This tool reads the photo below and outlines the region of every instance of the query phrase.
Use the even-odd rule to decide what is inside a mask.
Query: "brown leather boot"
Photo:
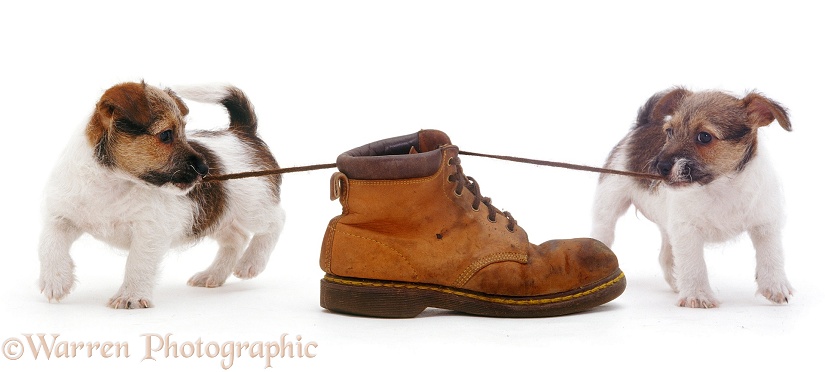
[[[537,246],[529,242],[526,232],[519,227],[512,216],[493,207],[489,198],[481,197],[477,181],[463,174],[457,149],[441,131],[426,130],[418,133],[379,141],[343,153],[337,160],[339,171],[332,176],[332,198],[340,198],[343,213],[331,220],[326,231],[321,251],[320,266],[328,274],[321,280],[321,306],[332,311],[360,315],[397,318],[414,317],[428,307],[443,308],[476,315],[503,317],[538,317],[568,314],[601,305],[618,297],[627,285],[614,253],[600,242],[589,238],[549,241]]]

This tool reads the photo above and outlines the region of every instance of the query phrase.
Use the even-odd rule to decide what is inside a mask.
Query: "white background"
[[[547,370],[620,368],[624,370],[798,370],[819,363],[823,330],[821,174],[819,170],[823,73],[822,36],[825,32],[818,9],[794,2],[680,2],[596,1],[592,2],[442,1],[269,2],[251,1],[36,2],[6,2],[0,8],[0,80],[2,180],[0,226],[4,243],[0,251],[0,342],[32,333],[59,334],[59,342],[128,342],[130,357],[33,358],[29,349],[18,361],[0,355],[1,370],[221,370],[221,358],[164,358],[144,361],[144,334],[171,334],[175,342],[276,342],[283,333],[317,343],[316,358],[273,359],[275,370],[361,369],[365,370],[528,369]],[[773,160],[784,181],[788,215],[784,239],[788,274],[797,292],[787,306],[772,305],[755,293],[753,251],[747,237],[706,251],[712,285],[722,303],[718,310],[679,309],[656,263],[660,238],[654,225],[631,212],[620,221],[615,250],[628,279],[627,291],[615,301],[583,314],[547,319],[489,319],[433,310],[409,320],[370,319],[332,314],[319,307],[319,247],[328,220],[341,212],[339,203],[328,200],[329,169],[285,176],[282,190],[288,224],[265,272],[249,282],[232,278],[219,290],[186,287],[186,278],[209,265],[217,248],[210,240],[167,257],[155,294],[155,309],[114,311],[104,305],[121,284],[125,254],[84,237],[72,249],[79,281],[73,293],[59,304],[49,304],[37,289],[39,208],[44,182],[71,131],[84,124],[101,93],[114,83],[141,80],[157,85],[228,82],[245,90],[257,108],[261,135],[284,167],[333,162],[339,153],[372,141],[431,128],[444,130],[461,149],[598,166],[633,123],[637,109],[651,94],[678,84],[693,89],[721,89],[740,95],[755,89],[788,107],[794,131],[788,134],[775,124],[764,129]],[[589,233],[590,205],[597,177],[593,174],[464,157],[465,172],[476,179],[498,207],[512,212],[534,241],[583,236]],[[189,127],[208,129],[226,126],[226,117],[219,108],[193,104]],[[266,362],[243,355],[230,370],[263,370]]]

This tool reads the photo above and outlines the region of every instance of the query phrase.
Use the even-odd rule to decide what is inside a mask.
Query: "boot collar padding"
[[[442,132],[435,130],[423,130],[415,133],[374,142],[351,150],[339,155],[336,162],[338,169],[351,179],[372,180],[391,180],[426,177],[436,173],[441,165],[442,158],[440,149],[446,145],[451,145],[449,137]]]

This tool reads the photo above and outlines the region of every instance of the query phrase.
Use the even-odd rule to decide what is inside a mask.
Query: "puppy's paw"
[[[719,302],[713,296],[706,293],[694,293],[692,294],[680,293],[680,296],[678,304],[680,307],[699,308],[715,308],[719,306]]]
[[[772,302],[778,304],[784,304],[789,302],[789,297],[793,295],[793,290],[788,282],[784,281],[785,282],[778,282],[767,285],[764,286],[760,284],[759,289],[759,293]]]
[[[126,285],[118,291],[119,292],[108,301],[108,306],[117,309],[137,309],[154,307],[148,294],[124,288]]]
[[[67,296],[71,291],[76,281],[71,263],[67,264],[69,265],[56,270],[41,271],[39,282],[41,293],[43,293],[49,301],[56,301],[58,302]]]
[[[116,295],[109,300],[108,306],[115,309],[135,309],[150,308],[154,306],[149,298],[141,298],[140,296],[136,296]]]
[[[187,283],[189,286],[198,287],[213,288],[222,286],[225,282],[227,278],[227,275],[222,275],[209,271],[203,271],[194,275],[189,279]]]
[[[235,276],[241,279],[250,279],[255,277],[261,273],[265,269],[267,261],[258,257],[251,258],[245,255],[235,267],[233,271]]]

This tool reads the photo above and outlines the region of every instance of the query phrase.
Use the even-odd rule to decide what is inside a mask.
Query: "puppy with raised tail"
[[[680,87],[653,95],[639,111],[637,123],[610,153],[605,167],[661,175],[665,181],[640,180],[606,174],[600,178],[593,208],[592,236],[610,246],[613,242],[616,223],[632,204],[647,218],[658,225],[663,239],[659,259],[666,280],[679,297],[678,304],[683,307],[712,308],[719,304],[711,289],[703,253],[706,243],[727,241],[745,232],[750,236],[756,252],[756,280],[759,293],[774,303],[786,303],[792,291],[784,269],[781,233],[783,222],[783,199],[777,177],[758,141],[757,129],[776,121],[788,132],[792,128],[786,110],[779,104],[757,93],[751,93],[740,99],[719,91],[692,92]]]
[[[280,206],[280,176],[275,176],[218,182],[202,182],[205,175],[277,168],[277,163],[265,144],[257,135],[257,119],[252,106],[242,91],[230,86],[177,91],[181,96],[198,101],[222,104],[228,110],[230,122],[228,130],[185,132],[187,106],[175,92],[140,83],[123,83],[110,88],[100,98],[89,121],[70,141],[47,184],[44,205],[44,223],[39,245],[40,269],[40,288],[49,300],[59,301],[68,295],[75,283],[74,264],[69,252],[73,242],[85,233],[109,244],[129,251],[122,286],[108,302],[112,308],[146,308],[152,306],[152,294],[161,261],[171,248],[195,244],[201,237],[210,236],[218,241],[220,248],[211,266],[190,278],[188,285],[204,287],[220,287],[231,274],[243,279],[253,278],[263,271],[284,224],[284,213]]]

